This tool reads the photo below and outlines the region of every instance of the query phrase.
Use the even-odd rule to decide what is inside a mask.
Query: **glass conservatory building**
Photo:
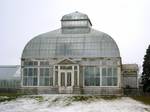
[[[38,35],[28,42],[23,51],[21,59],[21,83],[23,91],[42,93],[50,93],[56,94],[61,93],[78,94],[82,93],[85,94],[118,95],[122,94],[121,87],[121,59],[118,46],[114,40],[110,36],[105,33],[93,29],[92,24],[90,20],[87,15],[79,12],[75,12],[70,14],[64,15],[61,20],[61,28],[53,31]]]

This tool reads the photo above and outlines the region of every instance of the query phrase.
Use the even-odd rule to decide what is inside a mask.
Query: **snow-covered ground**
[[[150,112],[150,105],[146,105],[127,97],[116,98],[114,99],[108,100],[100,98],[96,99],[97,98],[86,100],[88,101],[82,101],[74,100],[71,96],[61,95],[44,95],[40,96],[26,96],[21,98],[17,98],[16,100],[1,102],[0,105],[0,112]]]

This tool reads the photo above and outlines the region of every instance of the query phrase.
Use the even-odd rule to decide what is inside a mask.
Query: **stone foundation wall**
[[[25,87],[21,89],[22,92],[26,94],[89,94],[104,95],[116,95],[118,96],[123,95],[123,90],[121,88],[115,87],[71,87],[71,90],[68,90],[68,87],[65,91],[64,89],[64,92],[60,91],[62,92],[58,91],[61,90],[57,87]],[[69,92],[71,91],[72,93]]]
[[[123,95],[123,90],[121,88],[115,87],[83,87],[83,94],[91,94],[104,95],[117,95],[118,96]]]

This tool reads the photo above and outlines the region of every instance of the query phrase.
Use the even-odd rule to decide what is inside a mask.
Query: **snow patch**
[[[41,96],[27,96],[20,98],[18,98],[15,100],[3,102],[0,103],[0,112],[150,112],[150,106],[148,105],[143,104],[132,99],[127,97],[118,98],[111,100],[100,99],[96,99],[89,101],[73,101],[71,97],[72,96],[54,95],[43,95]]]

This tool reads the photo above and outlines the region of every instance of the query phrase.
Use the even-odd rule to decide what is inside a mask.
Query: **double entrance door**
[[[62,87],[66,87],[73,86],[73,76],[71,75],[73,75],[72,71],[68,70],[63,70],[65,71],[60,71],[60,86]]]

